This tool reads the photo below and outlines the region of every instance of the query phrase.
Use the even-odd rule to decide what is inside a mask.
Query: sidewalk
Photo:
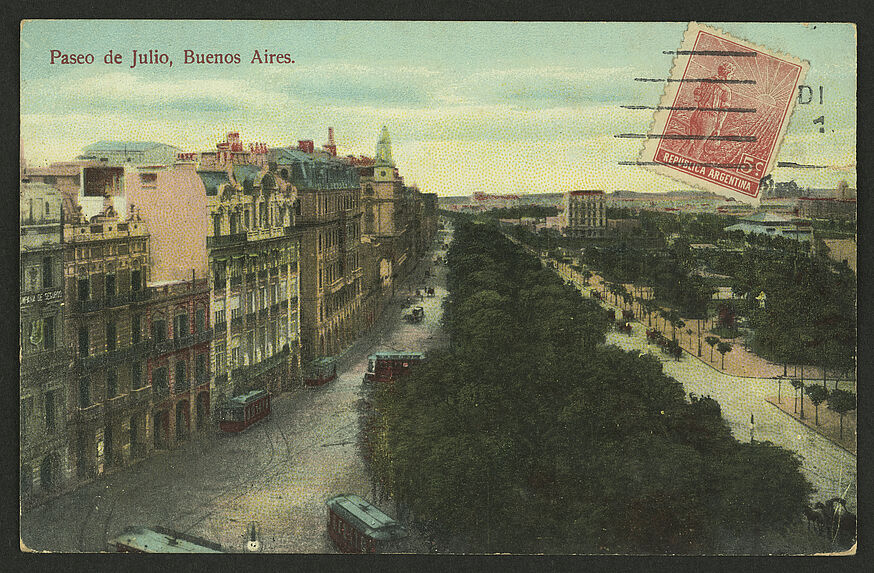
[[[714,327],[714,320],[701,321],[701,352],[700,359],[719,371],[735,377],[776,378],[783,375],[783,365],[774,363],[744,348],[742,335],[732,339],[719,337],[721,341],[732,344],[731,352],[726,352],[723,365],[723,359],[714,346],[711,359],[711,347],[704,341],[707,336],[717,336],[709,330]],[[676,329],[676,336],[682,349],[693,356],[698,356],[698,319],[683,318],[686,326]],[[652,328],[657,328],[670,338],[674,329],[660,317],[654,314],[652,318]],[[822,371],[818,366],[804,365],[804,380],[822,380]],[[601,275],[593,274],[589,286],[603,292]],[[789,365],[786,371],[787,377],[800,378],[800,366]],[[856,392],[854,380],[841,380],[839,384],[840,388]],[[637,308],[635,320],[649,327],[649,321],[646,314],[637,315]],[[835,384],[833,373],[828,373],[827,385],[831,390]],[[619,308],[629,308],[619,299]],[[606,300],[612,304],[612,296],[608,292]],[[631,292],[632,285],[625,285]],[[688,329],[692,330],[691,338],[688,333]]]
[[[819,405],[819,426],[815,422],[816,418],[814,405],[806,395],[804,399],[804,419],[800,419],[801,399],[793,398],[794,390],[788,383],[783,389],[780,403],[777,396],[769,396],[766,401],[778,408],[797,421],[805,425],[842,448],[855,455],[857,451],[856,431],[857,423],[857,411],[855,410],[844,415],[843,426],[843,438],[840,437],[840,415],[827,408],[827,401]],[[796,413],[796,401],[799,414]]]

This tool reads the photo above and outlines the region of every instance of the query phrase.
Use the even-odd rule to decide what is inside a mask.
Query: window
[[[50,350],[55,348],[55,333],[54,329],[55,323],[55,317],[53,316],[43,318],[43,346],[44,350]]]
[[[221,236],[221,216],[217,214],[213,216],[213,236],[217,237]]]
[[[223,342],[215,345],[215,370],[217,374],[225,374],[227,366],[226,361],[226,346]]]
[[[48,392],[47,391],[45,396],[46,432],[55,432],[55,391],[52,390]]]
[[[90,379],[86,377],[79,380],[79,408],[87,408],[91,405],[90,386]]]
[[[152,187],[156,186],[157,180],[157,173],[140,173],[140,179],[144,187]]]
[[[255,295],[254,291],[247,291],[247,313],[255,313],[256,309],[255,300]]]
[[[154,389],[158,391],[168,390],[169,386],[169,375],[167,366],[163,366],[153,370],[152,375],[152,384]]]
[[[53,287],[52,258],[50,257],[44,257],[42,263],[42,286],[44,289]]]
[[[206,330],[206,315],[205,310],[202,306],[196,309],[195,326],[195,332],[202,332]]]
[[[198,383],[204,382],[207,377],[207,357],[206,353],[199,353],[196,357],[196,377]]]
[[[233,235],[237,233],[237,219],[238,215],[236,214],[231,214],[230,217],[230,234]]]
[[[112,398],[118,395],[118,381],[117,372],[115,368],[111,368],[106,371],[106,393],[107,399]]]
[[[89,300],[90,296],[90,282],[88,278],[78,278],[78,301],[85,301]]]
[[[114,297],[116,294],[116,278],[114,274],[107,274],[105,277],[105,297]]]
[[[140,361],[134,361],[131,365],[131,387],[134,389],[138,389],[142,387],[142,367]]]
[[[180,389],[187,387],[186,378],[186,365],[185,361],[179,360],[175,362],[175,373],[174,384],[175,388]]]
[[[182,313],[175,316],[174,321],[174,338],[180,338],[189,335],[188,322],[188,317],[187,313]]]
[[[131,272],[131,290],[136,292],[141,290],[142,286],[142,273],[140,269],[136,269]]]
[[[131,316],[131,344],[136,344],[140,342],[141,338],[141,319],[142,315],[138,313]]]
[[[156,342],[164,342],[167,338],[167,324],[165,320],[160,319],[158,320],[153,320],[152,325],[152,339]]]
[[[79,356],[85,357],[89,355],[90,342],[89,339],[89,332],[86,326],[80,326],[78,330],[78,344]]]
[[[116,348],[117,337],[116,334],[116,326],[114,321],[106,322],[106,348],[107,352],[114,351]]]
[[[250,213],[248,209],[246,209],[244,213],[244,220],[245,228],[248,229],[250,228]]]

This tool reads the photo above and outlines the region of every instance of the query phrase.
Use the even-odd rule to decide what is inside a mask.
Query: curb
[[[764,401],[806,428],[814,432],[854,457],[857,458],[857,453],[853,452],[829,436],[825,434],[814,426],[810,426],[794,416],[794,415],[787,412],[778,405],[765,397]]]

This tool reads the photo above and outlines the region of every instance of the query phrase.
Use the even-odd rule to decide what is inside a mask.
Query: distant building
[[[156,142],[132,141],[99,141],[83,148],[81,154],[77,159],[86,160],[91,160],[108,165],[117,166],[130,165],[134,166],[145,165],[171,165],[175,160],[177,155],[181,150],[171,145]]]
[[[125,187],[125,168],[121,166],[114,166],[94,161],[57,162],[45,167],[28,167],[25,172],[25,178],[31,181],[41,182],[56,188],[67,198],[79,207],[87,220],[104,212],[106,197],[109,201],[114,211],[118,213],[128,213],[128,208]]]
[[[762,234],[770,236],[780,236],[797,240],[809,241],[813,233],[809,221],[792,218],[770,213],[758,213],[741,218],[740,223],[724,228],[726,232],[741,231],[747,234]]]
[[[857,221],[857,202],[855,198],[840,199],[836,198],[802,197],[798,201],[799,215],[809,218],[853,221]]]
[[[606,230],[606,196],[603,190],[580,190],[578,191],[571,191],[565,194],[564,211],[566,224],[564,231],[567,236],[579,238],[591,238],[604,237]]]
[[[628,235],[640,229],[640,220],[636,218],[625,218],[623,219],[607,219],[607,229],[609,233],[613,234]]]

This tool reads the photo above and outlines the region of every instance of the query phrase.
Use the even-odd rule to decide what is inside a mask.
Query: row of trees
[[[738,443],[732,436],[715,400],[686,400],[681,384],[664,374],[659,360],[603,345],[607,325],[604,311],[502,236],[495,226],[457,221],[454,240],[448,254],[450,295],[445,304],[444,322],[452,342],[449,350],[434,352],[409,375],[376,390],[373,400],[376,416],[367,435],[373,451],[372,467],[383,489],[435,531],[467,538],[475,552],[672,552],[766,551],[761,542],[763,531],[779,532],[796,522],[811,490],[794,455],[769,443]]]

